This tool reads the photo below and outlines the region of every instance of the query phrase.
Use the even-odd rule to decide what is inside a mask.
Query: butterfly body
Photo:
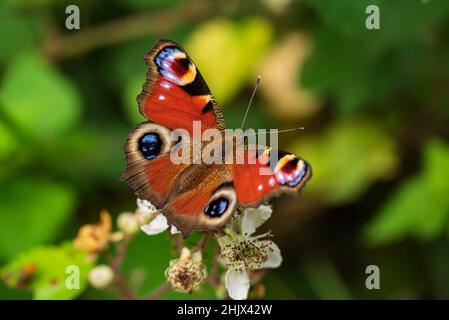
[[[185,51],[177,43],[161,39],[144,58],[149,69],[142,93],[137,98],[140,111],[149,121],[139,124],[128,136],[125,146],[127,168],[122,177],[133,189],[140,198],[150,201],[160,212],[166,216],[169,223],[175,226],[186,236],[193,231],[208,231],[220,229],[226,222],[239,205],[247,207],[257,205],[283,193],[297,194],[311,176],[311,169],[306,161],[292,154],[280,151],[276,152],[265,146],[235,144],[239,136],[226,136],[222,112],[197,68]],[[221,154],[216,155],[214,162],[206,161],[203,155],[209,153],[215,155],[216,149],[211,153],[210,144],[202,140],[201,135],[207,133],[210,129],[215,130],[222,139],[219,141]],[[193,139],[187,139],[183,136],[177,140],[173,140],[173,134],[181,129]],[[184,153],[183,161],[176,161],[174,155]]]

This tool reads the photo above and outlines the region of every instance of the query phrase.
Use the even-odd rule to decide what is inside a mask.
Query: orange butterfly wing
[[[175,145],[170,136],[172,130],[183,128],[192,134],[194,121],[201,121],[201,131],[211,128],[218,128],[223,135],[225,127],[222,114],[199,71],[185,51],[174,42],[161,40],[144,57],[149,69],[142,93],[137,98],[140,111],[149,121],[139,125],[129,134],[125,147],[127,167],[122,178],[128,182],[140,198],[148,200],[166,216],[170,224],[175,225],[185,236],[196,230],[215,230],[223,226],[239,204],[246,206],[255,206],[281,193],[297,193],[311,177],[311,169],[307,162],[293,154],[282,152],[276,153],[265,147],[248,148],[245,152],[245,159],[258,160],[252,163],[238,164],[177,164],[172,161],[169,154]],[[267,163],[268,158],[275,154],[279,155]]]
[[[160,40],[151,51],[144,55],[148,68],[147,79],[142,92],[137,98],[141,114],[150,120],[171,129],[183,128],[191,132],[193,121],[201,121],[202,131],[211,128],[217,128],[221,130],[225,127],[222,114],[200,72],[185,51],[177,44],[171,41]]]

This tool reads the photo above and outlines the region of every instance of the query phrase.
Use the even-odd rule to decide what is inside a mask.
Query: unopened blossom
[[[107,287],[108,285],[112,283],[114,276],[114,274],[112,268],[107,265],[99,265],[94,268],[89,272],[88,279],[89,283],[94,287],[99,289]]]
[[[158,211],[149,201],[140,199],[138,197],[137,202],[138,207],[136,211],[141,227],[140,227],[142,231],[149,235],[155,235],[161,233],[170,228],[170,233],[172,234],[179,233],[175,226],[169,226],[167,219],[164,215],[158,212]]]
[[[233,299],[238,300],[242,300],[247,298],[250,285],[250,280],[248,275],[248,271],[269,268],[276,268],[280,266],[282,259],[278,246],[272,241],[266,238],[271,235],[270,233],[254,236],[253,235],[257,228],[270,218],[272,210],[269,206],[262,205],[256,209],[245,209],[244,213],[237,220],[231,221],[225,230],[225,235],[217,238],[221,250],[220,255],[224,264],[228,269],[225,276],[225,285],[229,295]]]
[[[204,281],[207,275],[206,268],[202,261],[202,255],[199,251],[192,253],[188,248],[183,248],[179,259],[173,260],[171,261],[166,273],[167,280],[173,290],[180,292],[189,293],[198,288]]]
[[[96,253],[107,248],[109,241],[113,239],[113,234],[111,234],[111,230],[112,224],[110,214],[105,210],[103,210],[100,215],[100,219],[99,223],[95,224],[90,224],[82,226],[79,231],[74,241],[74,244],[77,249],[90,253]]]
[[[118,216],[117,221],[117,227],[126,234],[135,234],[139,229],[140,225],[137,217],[135,213],[129,212],[123,212]]]

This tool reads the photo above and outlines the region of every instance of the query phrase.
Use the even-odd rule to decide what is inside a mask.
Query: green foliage
[[[250,81],[255,81],[254,69],[267,50],[272,38],[272,29],[268,21],[262,18],[253,17],[237,22],[223,18],[211,20],[199,26],[191,35],[187,41],[185,48],[198,66],[203,76],[207,81],[218,102],[224,105],[237,94],[241,87],[245,85]],[[223,52],[226,52],[226,59],[223,58]],[[208,42],[203,40],[208,38]]]
[[[23,50],[31,48],[36,45],[40,37],[41,30],[41,26],[38,22],[35,16],[28,15],[26,16],[14,14],[14,13],[10,6],[2,2],[0,5],[0,39],[3,39],[0,42],[0,63],[6,63],[16,55],[19,50]]]
[[[303,156],[312,164],[313,176],[307,187],[308,191],[320,196],[321,200],[331,204],[339,204],[351,201],[363,194],[371,185],[379,179],[385,179],[391,177],[397,166],[397,159],[395,143],[383,130],[372,123],[364,121],[340,123],[330,128],[321,135],[303,139],[292,148],[298,153]]]
[[[124,1],[127,6],[133,9],[140,10],[156,10],[165,9],[168,7],[173,6],[183,1],[181,0],[173,0],[169,2],[168,2],[164,0],[154,0],[150,1],[142,0],[127,0],[129,1]]]
[[[428,143],[424,152],[423,169],[421,173],[404,181],[388,201],[387,201],[373,221],[368,226],[365,233],[367,241],[372,245],[386,244],[396,240],[402,239],[406,236],[414,236],[423,240],[430,240],[440,236],[448,224],[449,208],[449,198],[447,194],[449,183],[449,145],[440,141],[436,140]]]
[[[431,1],[424,3],[418,0],[385,1],[381,0],[372,1],[368,0],[356,1],[349,0],[337,1],[320,1],[309,1],[317,10],[325,25],[314,30],[315,52],[305,66],[302,76],[302,83],[310,88],[329,95],[336,100],[336,107],[345,114],[353,114],[360,110],[369,108],[384,109],[391,105],[390,99],[395,90],[400,89],[405,91],[411,96],[423,91],[428,95],[431,88],[425,88],[422,77],[444,77],[444,70],[438,65],[433,63],[435,51],[432,40],[438,33],[438,22],[449,17],[449,3],[445,1]],[[379,5],[381,24],[380,30],[366,30],[365,25],[365,8],[371,4]]]
[[[61,235],[62,228],[68,221],[75,202],[74,193],[71,189],[63,185],[53,182],[42,180],[19,179],[16,181],[8,183],[4,182],[1,184],[0,203],[0,259],[9,259],[13,257],[18,253],[44,243],[54,240],[56,236]]]
[[[128,82],[124,89],[123,99],[124,101],[123,105],[125,106],[125,111],[127,116],[131,122],[136,123],[140,123],[145,118],[140,114],[138,105],[136,101],[136,96],[141,93],[143,84],[142,77],[138,76],[140,77],[135,77]]]
[[[67,243],[56,247],[36,247],[19,255],[4,267],[0,269],[0,274],[2,278],[10,287],[20,287],[32,291],[34,299],[56,300],[69,299],[73,299],[82,293],[87,285],[87,276],[93,265],[87,261],[87,255],[74,249],[72,243]],[[66,279],[72,274],[66,271],[67,266],[77,266],[79,269],[79,289],[71,289],[66,286]]]
[[[4,124],[0,122],[0,160],[4,159],[14,151],[17,147],[17,142],[13,134]]]
[[[54,247],[49,245],[72,239],[79,227],[89,221],[96,221],[99,210],[106,208],[117,214],[134,209],[135,197],[126,184],[118,180],[125,166],[122,145],[133,125],[146,120],[139,114],[135,98],[141,92],[147,70],[142,57],[159,38],[173,39],[183,45],[198,66],[220,105],[224,106],[225,119],[229,128],[239,127],[257,74],[263,78],[246,123],[247,127],[285,129],[304,125],[304,134],[280,134],[280,146],[306,159],[312,166],[313,176],[298,200],[277,199],[272,220],[284,258],[281,272],[267,274],[266,289],[268,298],[449,298],[449,242],[448,201],[449,161],[448,140],[449,101],[447,74],[449,67],[449,1],[437,0],[315,0],[271,2],[266,1],[196,2],[191,8],[189,1],[112,1],[106,7],[98,2],[84,0],[77,3],[81,10],[81,30],[67,31],[64,26],[66,2],[46,0],[8,0],[0,2],[0,249],[1,274],[9,285],[0,284],[0,298],[31,298],[26,289],[31,289],[35,298],[68,299],[77,297],[83,290],[68,291],[63,288],[66,265],[75,263],[82,267],[82,289],[90,266],[70,245]],[[164,272],[174,255],[167,234],[150,237],[140,233],[132,242],[123,265],[124,275],[141,298],[164,282]],[[362,265],[377,263],[382,269],[382,290],[366,292]],[[311,93],[321,104],[306,116],[297,110],[301,97],[295,89]],[[366,6],[372,4],[380,7],[380,30],[365,29]],[[161,298],[215,298],[214,292],[208,287],[194,294],[166,293]],[[118,298],[117,292],[88,288],[81,298]],[[16,286],[21,273],[30,265],[37,265],[37,271],[26,286]],[[299,56],[309,49],[301,41],[286,43],[296,37],[310,40],[310,54],[298,61]],[[278,56],[273,54],[283,47],[294,51]],[[205,260],[209,265],[213,247],[209,248]],[[149,20],[133,19],[141,14]]]
[[[66,77],[61,75],[59,71],[46,62],[41,56],[35,53],[25,53],[16,58],[9,67],[0,90],[0,105],[3,111],[14,124],[26,133],[38,138],[45,139],[54,138],[61,134],[65,133],[75,125],[80,115],[80,102],[77,91]]]

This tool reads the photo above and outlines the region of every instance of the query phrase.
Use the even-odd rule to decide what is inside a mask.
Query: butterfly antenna
[[[304,129],[304,127],[302,126],[299,127],[297,127],[289,129],[277,130],[277,133],[294,132],[295,131],[303,131]],[[245,134],[245,136],[248,136],[259,135],[259,133],[252,133],[248,134]],[[268,133],[270,132],[269,130]]]
[[[288,132],[299,131],[303,131],[304,129],[305,128],[301,126],[299,127],[289,129],[279,130],[276,132],[281,133]]]
[[[259,75],[256,80],[255,86],[251,96],[247,107],[246,110],[240,129],[244,129],[243,128],[245,122],[250,108],[254,97],[257,90],[259,86],[261,78]]]

